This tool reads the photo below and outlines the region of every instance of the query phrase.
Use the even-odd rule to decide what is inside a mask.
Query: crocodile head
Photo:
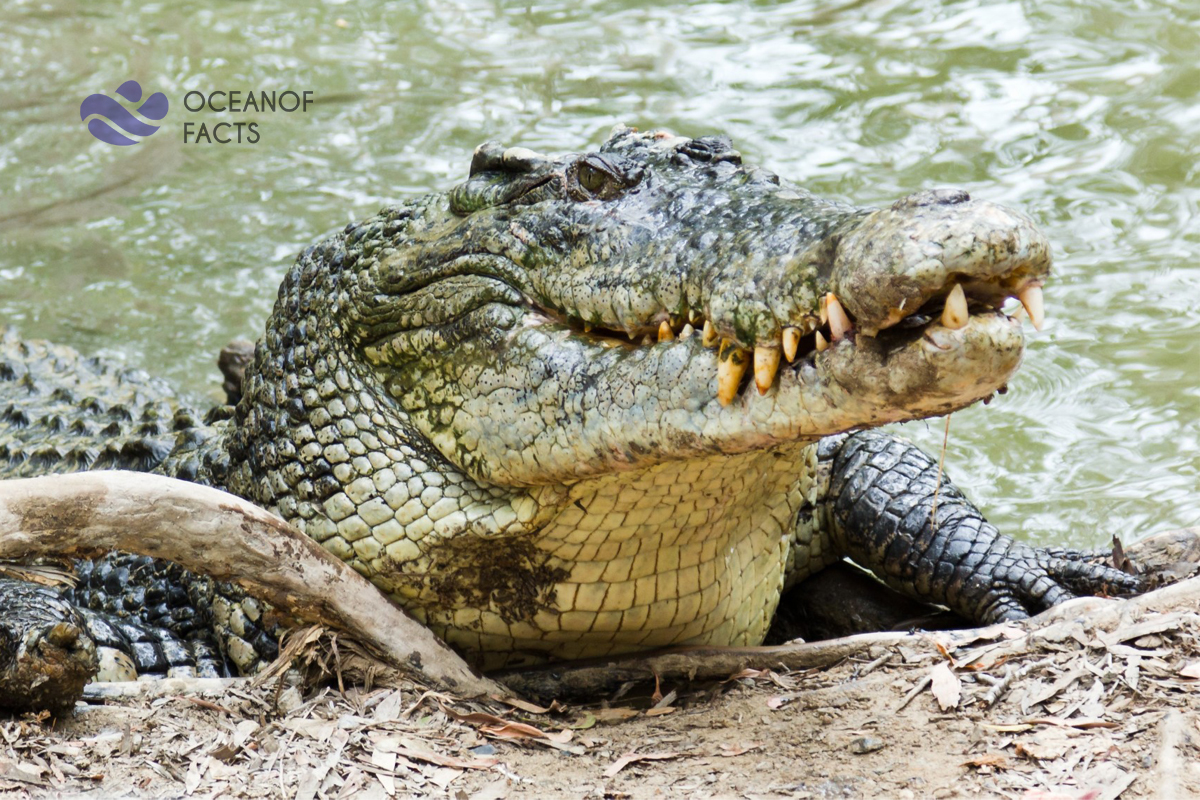
[[[855,428],[946,413],[987,397],[1003,387],[1022,357],[1021,325],[998,309],[1005,298],[1019,294],[1040,316],[1040,286],[1051,264],[1047,241],[1026,215],[949,190],[919,191],[884,209],[860,209],[823,200],[763,169],[745,166],[726,137],[686,138],[619,127],[597,152],[553,158],[488,142],[476,150],[466,183],[348,230],[295,279],[312,283],[315,263],[333,265],[322,303],[338,306],[337,335],[429,443],[472,477],[504,485],[533,486],[703,455],[739,453]]]

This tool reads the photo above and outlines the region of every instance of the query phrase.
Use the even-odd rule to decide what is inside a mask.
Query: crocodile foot
[[[828,504],[833,539],[840,551],[870,570],[892,588],[914,599],[946,606],[967,619],[982,624],[1023,619],[1081,594],[1128,595],[1147,589],[1145,579],[1104,563],[1106,555],[1100,552],[1036,548],[1001,534],[939,469],[936,461],[908,442],[875,430],[826,439],[821,446],[821,459],[831,464]]]

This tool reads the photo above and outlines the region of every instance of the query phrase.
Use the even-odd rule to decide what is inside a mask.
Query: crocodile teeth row
[[[779,344],[757,344],[752,353],[729,340],[720,339],[712,322],[705,319],[700,332],[701,344],[709,349],[718,345],[718,399],[722,406],[729,406],[737,395],[739,386],[751,361],[755,386],[760,395],[765,395],[774,383],[782,356],[790,363],[795,361],[802,337],[801,328],[791,326],[783,328]],[[815,352],[825,352],[832,344],[844,339],[855,329],[840,301],[833,293],[826,293],[819,304],[819,317],[822,326],[829,324],[830,339],[819,330],[814,331]],[[966,296],[961,284],[955,284],[947,296],[941,319],[942,326],[953,329],[962,329],[969,322],[969,311]],[[1040,286],[1031,285],[1021,291],[1017,297],[1028,313],[1035,328],[1041,330],[1044,320],[1043,292]],[[687,320],[677,333],[671,320],[662,320],[657,331],[658,343],[689,339],[697,332],[692,324],[700,320],[695,311],[688,311]],[[642,340],[644,344],[651,344],[651,337],[647,334]]]

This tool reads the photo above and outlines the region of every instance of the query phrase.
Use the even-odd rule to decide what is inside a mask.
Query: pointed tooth
[[[679,335],[679,339],[681,340],[690,338],[696,331],[690,323],[684,325]]]
[[[823,326],[828,322],[827,299],[833,295],[828,293],[822,297],[819,302],[819,315],[820,325]]]
[[[697,321],[699,317],[697,313],[694,309],[689,309],[687,314],[689,323],[694,325]]]
[[[839,300],[832,294],[827,294],[826,309],[828,316],[832,339],[834,341],[840,341],[852,328],[850,321]]]
[[[591,324],[587,323],[583,323],[583,331],[586,333],[590,333],[593,329]]]
[[[642,339],[641,344],[644,346],[649,346],[653,344],[654,340],[650,334],[646,334]]]
[[[703,346],[711,348],[717,344],[717,337],[715,329],[710,320],[706,320],[702,330],[702,342]]]
[[[721,406],[727,406],[731,404],[736,396],[740,382],[746,370],[747,362],[746,353],[731,342],[727,340],[722,342],[718,355],[718,389],[717,396]]]
[[[638,333],[634,330],[627,330],[627,335],[630,341],[633,342],[637,341]]]
[[[961,329],[967,324],[969,317],[967,302],[961,284],[956,284],[947,297],[941,318],[941,322],[945,327],[953,329]]]
[[[795,327],[784,327],[782,334],[782,344],[783,352],[789,363],[794,361],[798,348],[801,337],[801,333],[799,329]]]
[[[819,330],[815,332],[815,347],[817,352],[822,352],[829,348],[829,344],[821,332]]]
[[[1044,323],[1044,306],[1043,291],[1041,286],[1033,285],[1027,287],[1020,292],[1018,298],[1030,317],[1032,323],[1036,330],[1040,331]]]
[[[675,340],[675,334],[667,320],[663,320],[660,324],[658,331],[657,336],[659,342]]]
[[[754,348],[754,378],[756,387],[760,395],[765,395],[770,388],[774,381],[779,367],[781,353],[779,347],[759,345]]]

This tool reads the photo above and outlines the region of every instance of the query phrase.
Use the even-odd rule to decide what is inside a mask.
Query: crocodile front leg
[[[939,487],[937,462],[912,444],[876,430],[825,439],[818,446],[818,460],[829,476],[821,511],[833,549],[869,569],[893,589],[918,600],[944,605],[962,616],[982,624],[1023,619],[1080,594],[1130,594],[1145,589],[1142,579],[1101,563],[1102,554],[1056,548],[1051,550],[1032,547],[1001,534],[943,473]]]

